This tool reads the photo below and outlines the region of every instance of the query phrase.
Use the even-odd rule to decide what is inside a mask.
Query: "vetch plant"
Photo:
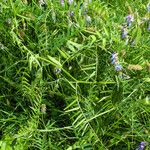
[[[149,10],[143,10],[148,5],[137,1],[113,1],[69,0],[40,0],[36,1],[26,0],[22,0],[22,2],[11,0],[1,0],[0,5],[2,12],[0,15],[0,105],[0,145],[1,149],[6,149],[25,150],[32,149],[47,150],[52,149],[61,150],[78,149],[107,150],[124,150],[136,148],[133,144],[139,141],[150,141],[149,136],[149,131],[150,115],[149,110],[150,102],[149,97],[150,69],[149,46],[149,32],[147,31],[149,23]],[[137,22],[141,21],[140,16],[146,17],[145,21],[139,25],[135,22],[135,26],[130,27],[133,22],[132,11],[130,11],[130,5],[133,9],[137,17]],[[130,12],[124,24],[122,24],[122,18],[126,12]],[[145,143],[141,142],[138,148],[143,150],[143,147],[147,148]],[[136,44],[133,48],[131,45],[134,40],[136,40]],[[125,44],[129,39],[129,45]],[[113,50],[117,51],[110,53]],[[121,25],[125,26],[120,28]]]

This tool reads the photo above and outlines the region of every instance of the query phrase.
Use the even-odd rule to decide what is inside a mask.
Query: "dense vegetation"
[[[134,150],[143,140],[147,150],[150,140],[150,3],[146,0],[94,0],[84,1],[42,0],[38,1],[30,0],[1,0],[0,3],[0,109],[0,146],[2,150],[87,150]]]

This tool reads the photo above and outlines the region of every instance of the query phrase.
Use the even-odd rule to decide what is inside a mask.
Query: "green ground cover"
[[[150,4],[148,0],[92,0],[82,1],[39,0],[1,0],[0,3],[0,144],[1,150],[105,150],[134,150],[143,140],[145,149],[149,150],[150,134]]]

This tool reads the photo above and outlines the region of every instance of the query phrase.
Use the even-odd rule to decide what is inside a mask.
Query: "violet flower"
[[[113,64],[115,68],[115,69],[117,72],[121,71],[123,67],[121,67],[123,66],[119,64],[118,57],[118,53],[114,52],[113,54],[112,52],[111,59],[111,64]]]
[[[141,142],[139,146],[137,146],[139,147],[135,149],[137,150],[144,150],[145,147],[147,143],[145,142]]]
[[[115,65],[116,64],[118,63],[118,53],[114,52],[113,54],[112,52],[111,59],[111,64]]]
[[[130,14],[131,15],[126,16],[126,19],[125,17],[127,24],[128,27],[129,25],[129,28],[134,20],[134,16]]]
[[[122,68],[122,65],[118,64],[116,66],[115,64],[115,69],[117,72],[122,70],[123,66]]]

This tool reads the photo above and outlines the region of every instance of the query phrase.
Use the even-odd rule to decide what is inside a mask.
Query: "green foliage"
[[[150,91],[149,87],[150,81],[150,48],[148,25],[150,21],[150,14],[146,9],[147,1],[134,1],[106,0],[108,1],[96,0],[88,3],[88,5],[82,1],[77,1],[70,5],[66,1],[63,7],[59,0],[54,1],[50,0],[42,1],[46,4],[40,4],[41,1],[31,0],[1,0],[0,5],[0,58],[0,146],[1,150],[25,150],[29,149],[34,150],[78,150],[129,150],[133,149],[142,141],[150,142]],[[130,14],[135,15],[131,27],[127,27],[128,33],[128,37],[124,39],[121,38],[121,32],[122,25],[126,24],[125,17]],[[114,65],[111,64],[111,53],[117,52],[117,61],[124,68],[120,71],[115,71]],[[143,17],[148,19],[143,21]]]

